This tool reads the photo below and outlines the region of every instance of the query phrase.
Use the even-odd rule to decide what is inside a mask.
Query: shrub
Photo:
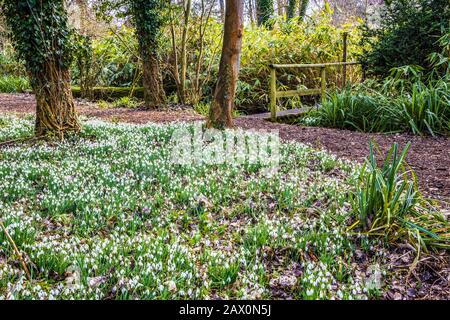
[[[382,78],[388,76],[391,68],[407,65],[420,65],[428,70],[432,69],[429,57],[433,53],[442,51],[438,40],[449,28],[450,12],[448,0],[391,0],[385,1],[386,5],[380,16],[380,25],[375,28],[370,29],[366,27],[363,33],[362,44],[365,49],[360,58],[368,74]]]
[[[5,76],[10,75],[20,77],[18,76],[25,77],[26,73],[23,61],[19,60],[15,52],[11,46],[7,45],[0,54],[0,75]]]
[[[135,108],[139,105],[139,101],[134,98],[131,98],[127,96],[128,97],[123,97],[113,101],[112,106],[118,108]]]
[[[0,92],[5,93],[22,93],[31,90],[28,78],[20,76],[6,75],[4,76],[0,76]]]
[[[404,126],[401,120],[400,109],[392,107],[392,100],[386,96],[375,91],[369,92],[368,88],[363,85],[358,85],[354,87],[347,87],[342,90],[337,90],[330,94],[325,102],[317,109],[312,110],[308,116],[300,120],[301,124],[321,126],[343,129],[355,130],[365,132],[389,132],[402,131]]]
[[[323,126],[344,129],[356,130],[365,132],[392,131],[396,129],[396,125],[392,122],[393,118],[385,115],[386,111],[396,112],[388,109],[389,101],[387,98],[381,95],[369,95],[363,92],[353,92],[350,87],[341,91],[337,91],[329,96],[328,98],[317,111],[311,114],[319,119],[317,123]]]

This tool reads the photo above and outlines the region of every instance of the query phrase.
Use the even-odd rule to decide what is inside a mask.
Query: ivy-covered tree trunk
[[[69,28],[63,0],[37,0],[33,1],[21,0],[2,0],[1,2],[6,21],[10,28],[15,48],[19,55],[25,62],[31,85],[36,95],[36,117],[35,132],[37,136],[52,134],[62,137],[66,131],[80,131],[80,126],[75,109],[71,90],[69,69],[72,59]]]
[[[36,99],[36,115],[35,132],[37,136],[49,134],[55,134],[61,137],[65,131],[78,131],[80,128],[73,100],[70,82],[71,80],[70,73],[67,68],[62,68],[56,63],[51,61],[47,63],[44,71],[40,72],[37,78],[33,79],[32,84]]]
[[[289,20],[293,18],[294,18],[297,6],[298,0],[290,0],[288,1],[287,14],[287,19]]]
[[[235,93],[236,89],[240,65],[240,56],[242,43],[243,29],[243,0],[226,0],[226,5],[224,29],[224,37],[217,83],[214,94],[213,101],[211,105],[207,126],[216,128],[233,127],[233,122],[232,113],[234,106]]]
[[[301,0],[301,3],[299,11],[299,16],[301,21],[303,21],[306,15],[307,10],[309,5],[310,0]]]
[[[269,19],[273,16],[274,12],[273,4],[273,0],[256,0],[256,4],[257,22],[258,26],[259,26],[263,25],[268,26]]]
[[[162,12],[165,2],[164,0],[135,0],[131,2],[131,10],[135,26],[138,39],[140,55],[142,64],[143,74],[144,100],[147,108],[154,109],[164,104],[166,100],[159,63],[158,48],[159,50],[159,38],[163,22]]]

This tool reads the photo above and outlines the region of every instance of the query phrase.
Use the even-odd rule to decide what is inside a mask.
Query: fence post
[[[321,94],[322,104],[325,101],[326,97],[326,69],[325,67],[321,67]]]
[[[347,83],[347,67],[345,63],[347,62],[347,42],[348,34],[349,33],[345,32],[343,34],[343,60],[344,64],[342,67],[342,75],[343,79],[342,86],[345,87]]]
[[[274,121],[276,120],[277,107],[276,88],[276,69],[272,66],[271,65],[270,78],[270,104],[271,120]]]

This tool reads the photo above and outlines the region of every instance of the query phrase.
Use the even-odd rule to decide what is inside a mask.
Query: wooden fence
[[[332,66],[342,66],[343,83],[346,84],[346,66],[359,64],[359,62],[351,61],[353,62],[347,62],[339,62],[316,64],[274,64],[270,65],[270,104],[271,120],[275,122],[277,115],[277,98],[286,97],[300,96],[315,95],[321,95],[322,101],[326,96],[326,68]],[[277,88],[277,80],[276,69],[285,69],[287,68],[320,68],[321,72],[321,87],[313,89],[290,90],[278,91]]]

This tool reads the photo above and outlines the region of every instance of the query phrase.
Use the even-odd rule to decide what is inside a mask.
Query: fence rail
[[[270,104],[271,120],[275,122],[277,115],[277,98],[299,96],[316,95],[320,94],[322,99],[325,99],[326,93],[326,68],[333,66],[342,66],[343,82],[345,85],[346,81],[346,67],[349,65],[356,65],[360,63],[353,61],[349,62],[343,61],[345,62],[339,62],[316,64],[270,64]],[[321,68],[321,88],[310,89],[292,90],[278,91],[276,83],[277,79],[276,72],[277,69],[283,69],[287,68]]]

